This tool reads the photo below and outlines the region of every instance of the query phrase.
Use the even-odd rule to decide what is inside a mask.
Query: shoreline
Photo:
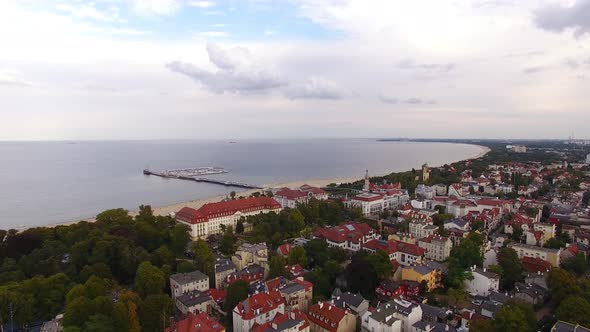
[[[189,207],[197,209],[205,204],[220,201],[228,196],[225,195],[219,195],[210,197],[188,201],[175,203],[157,207],[152,206],[154,216],[168,216],[172,213],[175,213],[184,207]],[[363,179],[363,176],[355,177],[339,177],[326,179],[302,180],[267,184],[263,185],[265,189],[285,187],[294,188],[306,184],[317,187],[324,187],[332,183],[345,183],[354,182]],[[22,230],[33,228],[54,228],[60,226],[67,226],[84,221],[91,223],[96,221],[95,217],[74,221],[54,223],[42,226],[28,227]],[[492,150],[482,145],[468,144],[481,148],[480,153],[472,157],[452,162],[452,163],[477,159],[481,158]],[[261,189],[247,189],[245,190],[235,190],[237,196],[248,196],[255,192],[261,191]],[[131,216],[135,216],[139,210],[128,211]],[[374,174],[371,176],[384,176]],[[439,164],[432,167],[439,167]],[[393,173],[391,172],[384,175]]]

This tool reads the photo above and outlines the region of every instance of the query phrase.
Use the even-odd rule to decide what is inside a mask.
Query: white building
[[[385,204],[383,196],[379,194],[364,192],[345,201],[345,204],[350,208],[354,207],[362,210],[363,215],[367,216],[372,215],[376,215],[382,212],[385,208]]]
[[[280,212],[282,208],[280,204],[274,199],[267,197],[250,197],[246,198],[205,204],[197,210],[187,207],[182,208],[175,216],[176,220],[191,227],[191,235],[193,239],[204,238],[212,234],[220,234],[222,231],[222,225],[235,228],[237,223],[240,218],[256,215],[261,213]]]
[[[489,295],[491,291],[498,291],[499,287],[499,275],[495,273],[489,271],[485,268],[481,269],[482,268],[472,267],[471,272],[473,277],[470,281],[469,279],[465,280],[465,289],[468,293],[473,294],[479,295],[484,297]]]
[[[434,187],[423,185],[425,184],[418,184],[415,190],[416,195],[422,197],[422,198],[431,199],[436,195],[436,190]],[[446,187],[445,190],[446,192]]]
[[[314,198],[320,200],[324,200],[328,199],[328,195],[325,191],[320,188],[313,187],[308,185],[304,185],[299,188],[295,189],[286,188],[282,188],[274,193],[273,197],[276,201],[280,203],[283,208],[295,208],[299,204],[307,204],[310,199]]]
[[[422,221],[413,221],[409,223],[409,233],[416,239],[421,239],[435,234],[438,229],[432,222]]]
[[[276,314],[285,314],[285,309],[284,300],[278,292],[262,293],[254,294],[238,304],[233,311],[233,332],[249,332],[255,323],[262,325],[273,320]]]
[[[174,274],[170,276],[170,285],[172,297],[175,298],[183,294],[188,293],[194,291],[205,291],[209,289],[209,277],[203,273],[199,271],[192,271],[194,272]]]
[[[441,262],[447,260],[450,254],[452,247],[452,242],[449,238],[436,235],[430,235],[430,236],[420,239],[418,243],[419,247],[426,249],[425,258]]]
[[[586,164],[590,164],[590,154],[588,154],[586,158]]]
[[[385,303],[378,307],[372,312],[367,312],[362,316],[361,325],[364,331],[379,332],[412,332],[414,324],[422,319],[422,310],[420,306],[407,301],[399,300],[394,300]]]

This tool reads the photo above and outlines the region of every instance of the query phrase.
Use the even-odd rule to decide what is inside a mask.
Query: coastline
[[[172,213],[175,213],[184,207],[189,207],[197,209],[205,204],[219,201],[227,197],[225,195],[220,195],[199,199],[156,207],[152,206],[153,214],[157,216],[168,216]],[[318,187],[323,187],[333,183],[343,183],[354,182],[363,179],[362,175],[357,177],[339,177],[326,179],[304,180],[294,181],[279,183],[273,183],[264,185],[265,188],[289,187],[292,188],[301,186],[305,184]],[[50,224],[37,227],[51,228],[59,226],[66,226],[75,224],[81,221],[92,222],[97,220],[93,217],[76,221],[64,222]],[[487,147],[474,144],[470,144],[478,147],[482,150],[476,156],[456,161],[458,162],[477,159],[483,157],[492,150]],[[247,189],[245,190],[235,190],[237,196],[248,196],[255,192],[261,191],[258,189]],[[130,211],[130,215],[135,216],[139,210]],[[433,167],[437,167],[441,165],[433,165]],[[376,177],[381,175],[372,175]],[[27,227],[30,228],[37,228],[35,227]]]

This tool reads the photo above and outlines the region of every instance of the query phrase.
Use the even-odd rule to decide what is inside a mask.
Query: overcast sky
[[[205,138],[224,139],[255,138],[340,137],[539,138],[566,138],[573,133],[579,138],[590,138],[590,0],[565,1],[493,0],[466,1],[374,0],[94,0],[0,0],[0,140],[163,139]]]

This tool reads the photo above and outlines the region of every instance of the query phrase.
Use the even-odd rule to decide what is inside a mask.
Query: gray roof
[[[215,273],[218,273],[230,270],[235,270],[236,268],[235,264],[229,259],[222,257],[216,257],[214,265]]]
[[[355,294],[348,292],[344,293],[338,294],[332,294],[332,302],[338,307],[342,309],[353,308],[357,308],[366,300],[359,294]]]
[[[375,320],[381,322],[387,323],[386,318],[394,313],[399,313],[404,316],[408,316],[417,305],[407,301],[401,301],[393,300],[385,303],[378,307],[372,312],[371,317]]]
[[[482,304],[481,308],[482,310],[486,310],[492,313],[495,313],[500,310],[503,305],[501,304],[497,304],[490,301],[486,301]]]
[[[182,273],[174,274],[170,276],[170,279],[173,280],[182,285],[196,281],[200,281],[203,280],[208,279],[208,276],[197,270],[192,272],[186,273]]]
[[[561,249],[557,249],[541,247],[532,245],[528,245],[523,243],[518,243],[512,242],[507,245],[510,248],[515,248],[513,247],[520,248],[532,249],[534,250],[541,251],[549,253],[558,253],[562,250]]]
[[[419,304],[423,312],[423,318],[424,316],[435,319],[439,318],[443,319],[443,318],[447,317],[445,309],[439,307],[433,306],[426,304]]]
[[[212,299],[209,293],[207,292],[191,291],[193,292],[185,293],[175,298],[179,302],[180,302],[187,307],[191,307],[205,302],[212,301]]]
[[[305,289],[306,288],[302,285],[298,283],[290,283],[278,289],[281,293],[291,294],[292,293],[298,292]]]
[[[486,269],[485,270],[478,267],[473,271],[472,271],[491,279],[499,279],[499,275]]]
[[[302,322],[304,320],[300,319],[293,319],[289,318],[289,319],[284,321],[279,324],[276,325],[275,329],[272,324],[267,328],[262,332],[277,332],[286,331],[296,326]]]
[[[498,292],[492,291],[489,296],[489,299],[494,302],[498,303],[505,304],[510,300],[510,297],[508,295]]]
[[[455,332],[456,330],[455,328],[449,325],[443,323],[437,322],[436,323],[432,322],[419,321],[412,325],[412,326],[418,330],[418,331],[435,332]]]
[[[573,324],[561,321],[558,321],[553,327],[550,332],[590,332],[590,329],[577,325],[578,324]]]
[[[415,265],[417,266],[412,266],[408,267],[408,268],[413,270],[418,273],[422,275],[425,275],[430,273],[434,270],[432,268],[424,265]]]

